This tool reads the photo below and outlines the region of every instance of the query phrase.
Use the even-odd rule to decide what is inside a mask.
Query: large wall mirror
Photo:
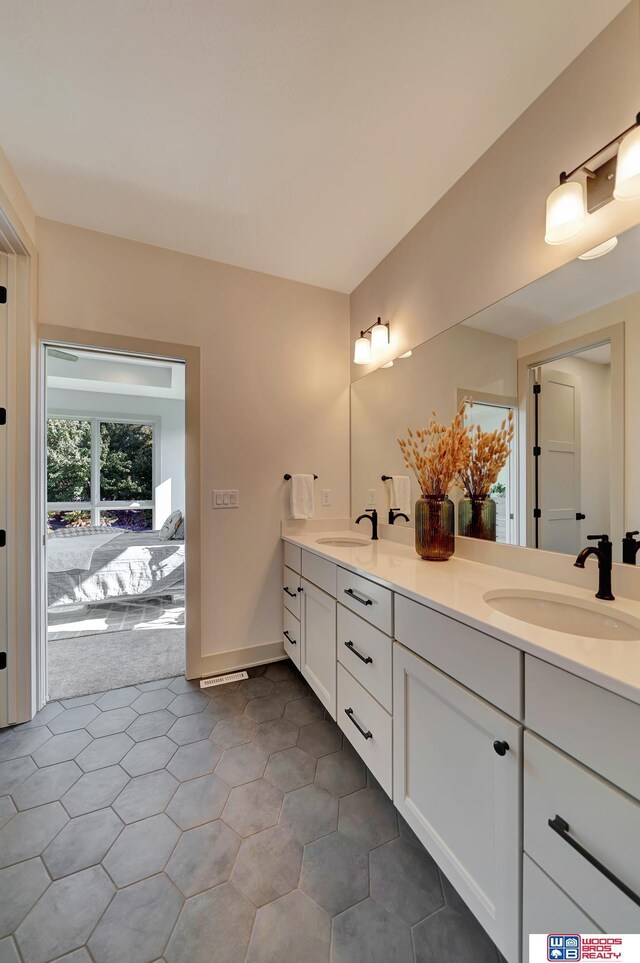
[[[489,430],[498,427],[512,408],[516,427],[511,454],[492,491],[496,507],[495,539],[501,542],[573,554],[586,544],[586,535],[608,533],[614,542],[614,559],[621,561],[621,540],[626,530],[640,529],[640,243],[640,225],[621,235],[616,248],[598,259],[573,261],[414,349],[410,355],[357,380],[351,388],[352,480],[352,511],[357,513],[375,504],[384,522],[392,505],[391,483],[382,476],[407,475],[396,438],[409,428],[425,427],[433,410],[443,422],[451,419],[464,396],[474,398],[468,421]],[[416,480],[411,476],[410,508],[420,494]],[[396,525],[413,526],[413,511],[408,523],[398,518]]]

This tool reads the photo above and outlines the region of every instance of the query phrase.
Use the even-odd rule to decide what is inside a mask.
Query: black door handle
[[[343,642],[347,648],[362,661],[366,664],[371,664],[374,660],[369,656],[364,656],[359,652],[356,649],[353,642],[351,640]]]
[[[286,586],[283,587],[284,592],[288,594],[289,596],[293,598],[297,598],[297,593],[290,591],[290,589]]]
[[[586,516],[585,514],[580,512],[576,512],[576,520],[583,520],[587,517]]]
[[[496,753],[500,756],[504,756],[509,749],[509,744],[505,741],[496,740],[493,744],[493,747]]]
[[[554,818],[548,820],[548,826],[593,866],[630,899],[636,904],[640,906],[640,897],[606,867],[595,857],[579,843],[569,835],[570,828],[568,823],[563,818],[556,814]]]
[[[296,640],[292,639],[287,630],[283,630],[283,634],[290,643],[290,644],[294,645],[298,644]]]
[[[367,731],[362,728],[357,721],[354,716],[354,711],[351,707],[345,709],[345,713],[349,718],[350,720],[366,740],[373,738],[371,731]]]
[[[371,599],[364,599],[355,594],[354,590],[349,588],[349,589],[344,590],[344,593],[348,595],[354,599],[364,605],[372,605],[373,603]]]

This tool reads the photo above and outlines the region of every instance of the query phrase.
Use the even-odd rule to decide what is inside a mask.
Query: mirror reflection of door
[[[538,436],[539,454],[537,458],[539,523],[538,528],[538,547],[546,550],[572,553],[578,551],[579,543],[581,506],[581,403],[579,378],[552,365],[546,365],[541,368],[539,384],[541,389],[538,400]]]
[[[536,373],[536,379],[541,388],[538,397],[538,456],[533,455],[537,467],[538,489],[537,506],[541,512],[538,521],[538,547],[545,550],[575,553],[585,544],[587,534],[609,533],[611,524],[609,491],[611,395],[610,375],[611,345],[607,343],[579,351],[572,355],[540,365]]]

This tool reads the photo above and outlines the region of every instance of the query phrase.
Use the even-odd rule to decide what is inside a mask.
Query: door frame
[[[30,719],[37,706],[35,665],[38,657],[36,641],[37,613],[35,598],[37,543],[35,539],[35,459],[33,377],[35,369],[36,252],[33,242],[0,185],[0,252],[7,256],[6,350],[4,350],[6,367],[3,405],[7,410],[6,426],[0,429],[5,435],[5,449],[7,453],[6,480],[3,511],[7,540],[5,549],[6,587],[4,613],[0,612],[6,632],[7,667],[2,672],[4,679],[0,684],[0,728]]]
[[[520,518],[520,544],[532,548],[534,535],[533,519],[529,510],[530,494],[533,490],[533,460],[529,456],[534,444],[534,427],[531,409],[533,372],[537,366],[567,357],[607,342],[611,344],[611,453],[609,479],[609,494],[611,525],[610,537],[615,544],[619,544],[624,534],[625,488],[625,326],[623,322],[591,332],[586,332],[572,339],[541,349],[536,352],[518,359],[518,404],[526,425],[521,437],[525,440],[519,447],[520,469],[520,479],[525,488],[521,493],[520,505],[526,506],[524,516]]]
[[[200,469],[200,385],[201,371],[200,350],[197,346],[166,342],[40,323],[37,330],[38,346],[38,503],[37,525],[40,562],[37,597],[40,612],[38,681],[38,708],[46,701],[46,650],[46,569],[44,563],[46,533],[43,507],[46,494],[46,452],[44,432],[46,428],[46,347],[54,345],[90,349],[177,361],[185,364],[185,526],[186,530],[185,553],[186,633],[185,651],[187,679],[193,679],[201,677],[201,492]]]

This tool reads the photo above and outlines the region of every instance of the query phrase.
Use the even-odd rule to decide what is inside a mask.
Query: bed
[[[184,540],[160,538],[158,531],[140,532],[123,531],[106,541],[99,539],[96,547],[88,554],[85,567],[71,567],[48,572],[48,607],[54,609],[71,605],[84,605],[109,599],[127,599],[180,594],[184,592]],[[62,547],[55,534],[49,538],[50,550]],[[65,564],[59,561],[49,566],[60,569]],[[82,536],[72,539],[76,544],[84,542]]]

